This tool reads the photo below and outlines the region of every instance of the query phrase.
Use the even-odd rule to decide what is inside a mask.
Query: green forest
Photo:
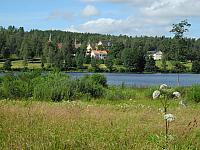
[[[171,31],[176,35],[173,37],[149,37],[145,36],[135,37],[123,35],[116,36],[112,35],[108,35],[85,33],[77,33],[54,30],[43,31],[39,30],[35,30],[25,31],[23,27],[16,28],[15,26],[9,26],[8,28],[0,27],[0,49],[1,53],[0,58],[0,64],[1,70],[10,70],[33,69],[55,70],[70,71],[81,71],[104,72],[148,72],[152,73],[157,72],[169,72],[173,73],[178,72],[189,72],[200,73],[200,39],[189,38],[183,37],[183,33],[187,31],[184,27],[182,32],[176,32],[177,27],[175,24]],[[106,59],[100,59],[92,58],[88,55],[86,55],[86,49],[88,44],[94,44],[100,41],[108,41],[113,44],[108,48],[107,47],[108,53]],[[161,60],[155,60],[148,53],[152,51],[159,51],[163,52]],[[76,47],[76,43],[81,43],[79,47]],[[102,47],[99,49],[106,49],[106,47]],[[183,26],[187,24],[183,24]]]

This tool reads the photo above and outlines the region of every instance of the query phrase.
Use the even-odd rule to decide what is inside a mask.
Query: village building
[[[163,53],[160,51],[159,51],[153,54],[154,61],[155,60],[161,60],[162,58]]]
[[[101,46],[105,49],[110,49],[112,46],[112,42],[110,41],[100,41],[96,44],[96,48],[97,50],[99,46]]]
[[[96,48],[95,44],[88,43],[86,50],[86,55],[91,55],[91,52],[92,50],[96,50]]]
[[[154,60],[161,60],[162,58],[163,53],[160,51],[148,51],[149,56],[152,56]]]
[[[100,59],[105,59],[107,57],[108,51],[104,50],[92,50],[91,53],[91,55],[89,55],[93,58]]]

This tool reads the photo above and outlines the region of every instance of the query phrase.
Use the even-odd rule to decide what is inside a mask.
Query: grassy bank
[[[104,101],[104,104],[99,104],[99,100],[83,102],[78,101],[74,102],[64,102],[60,103],[28,101],[12,101],[4,100],[0,101],[0,147],[5,150],[10,149],[43,149],[47,150],[62,149],[110,149],[116,150],[129,149],[151,149],[155,150],[160,149],[163,144],[164,138],[164,124],[162,114],[159,109],[161,104],[157,101],[151,101],[143,99],[138,99],[136,100],[130,100],[114,102]],[[200,126],[199,122],[200,118],[199,111],[199,106],[192,104],[188,108],[183,108],[175,101],[170,110],[172,113],[176,115],[176,120],[170,125],[170,130],[171,139],[169,144],[171,149],[184,150],[195,150],[200,149]],[[195,120],[197,120],[197,124],[195,124]]]

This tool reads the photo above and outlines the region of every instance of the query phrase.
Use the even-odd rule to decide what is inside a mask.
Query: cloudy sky
[[[10,25],[21,26],[25,27],[26,30],[35,29],[47,30],[50,29],[64,30],[68,31],[97,33],[118,35],[123,34],[134,36],[146,35],[149,36],[173,36],[169,32],[173,23],[177,23],[186,18],[192,25],[186,36],[200,38],[200,0],[1,0],[0,9],[0,26],[6,27]]]

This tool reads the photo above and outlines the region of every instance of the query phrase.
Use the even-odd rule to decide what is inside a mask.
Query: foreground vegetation
[[[164,127],[162,114],[159,109],[161,106],[159,101],[152,101],[149,99],[141,99],[118,101],[113,102],[108,101],[102,100],[89,101],[81,102],[82,101],[57,103],[49,102],[25,101],[14,101],[4,100],[0,101],[0,147],[5,150],[10,149],[63,149],[110,149],[117,150],[126,149],[162,149],[164,142]],[[180,107],[176,100],[172,105],[171,112],[176,115],[176,120],[170,125],[170,140],[169,145],[170,149],[183,150],[195,150],[200,149],[200,126],[199,122],[200,118],[199,111],[199,106],[192,104],[186,108]]]
[[[106,80],[104,76],[97,74],[90,76],[86,76],[79,79],[74,79],[60,73],[41,74],[40,72],[29,72],[1,77],[0,82],[0,93],[1,97],[0,106],[0,148],[5,150],[8,149],[92,149],[111,149],[115,150],[128,149],[162,149],[165,145],[165,126],[163,116],[163,108],[159,99],[153,100],[152,94],[158,87],[141,88],[131,87],[125,87],[122,85],[118,87],[111,87],[106,84]],[[176,116],[175,122],[170,123],[168,142],[169,149],[182,150],[195,150],[200,149],[200,117],[199,113],[200,105],[200,85],[195,85],[191,87],[181,87],[169,89],[172,91],[181,91],[182,99],[169,98],[170,104],[168,111]],[[180,105],[180,100],[187,100],[187,106]]]

